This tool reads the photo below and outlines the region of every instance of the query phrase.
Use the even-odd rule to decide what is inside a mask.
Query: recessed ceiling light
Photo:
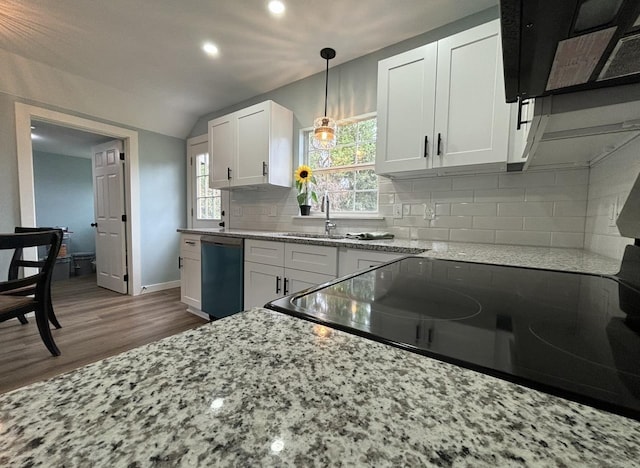
[[[275,15],[281,15],[283,14],[285,10],[285,6],[283,2],[279,0],[273,0],[268,3],[268,8],[271,13]]]
[[[204,44],[202,48],[208,55],[213,57],[218,55],[219,54],[219,50],[217,46],[212,43],[208,42]]]

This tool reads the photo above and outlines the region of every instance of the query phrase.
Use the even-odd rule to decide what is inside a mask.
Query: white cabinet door
[[[446,167],[493,163],[504,163],[506,168],[508,144],[510,107],[505,101],[499,20],[490,22],[438,41],[437,86],[436,98],[435,147],[434,167]]]
[[[252,307],[261,307],[268,302],[284,295],[284,268],[276,266],[262,264],[251,262],[245,262],[244,267],[244,308],[248,309]]]
[[[377,120],[378,130],[376,156],[376,173],[383,174],[428,169],[431,165],[431,159],[433,155],[433,136],[435,103],[437,43],[432,43],[379,62],[378,69]]]
[[[201,265],[200,236],[194,235],[184,234],[181,236],[180,255],[181,300],[182,302],[198,310],[201,310]]]
[[[237,123],[236,145],[238,149],[236,174],[234,178],[234,185],[257,185],[266,181],[267,171],[269,160],[269,143],[270,139],[269,124],[269,101],[242,110],[236,113]]]
[[[201,261],[192,258],[181,256],[181,302],[193,307],[198,310],[201,310]]]
[[[235,127],[236,123],[234,113],[211,121],[208,123],[209,134],[210,182],[210,188],[228,188],[234,177],[234,163],[236,151],[234,143]]]
[[[286,280],[285,287],[285,295],[293,294],[308,288],[312,287],[331,281],[336,278],[334,275],[330,275],[290,269],[285,269],[285,276]]]
[[[247,186],[271,185],[291,188],[292,184],[293,112],[271,101],[266,101],[208,122],[211,166],[211,187],[220,189]]]

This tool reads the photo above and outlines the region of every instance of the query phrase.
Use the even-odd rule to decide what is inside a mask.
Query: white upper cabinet
[[[221,189],[247,186],[270,185],[292,187],[292,153],[293,115],[291,111],[271,101],[265,101],[209,122],[209,137],[211,168],[211,187]]]
[[[378,77],[378,138],[376,172],[383,175],[406,176],[499,170],[506,168],[508,154],[510,107],[505,101],[499,20],[496,20],[379,62]]]
[[[430,168],[433,145],[436,82],[437,44],[432,43],[379,62],[377,103],[378,109],[378,126],[376,172],[382,174],[406,171],[423,170]]]

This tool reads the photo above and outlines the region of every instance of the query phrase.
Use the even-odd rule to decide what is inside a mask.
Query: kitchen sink
[[[329,235],[325,234],[307,233],[302,233],[290,232],[282,234],[288,237],[294,237],[314,239],[343,239],[346,237],[343,235],[335,234]]]

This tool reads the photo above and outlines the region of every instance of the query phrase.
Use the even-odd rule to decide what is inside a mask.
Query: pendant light
[[[323,48],[320,53],[321,57],[326,60],[325,93],[325,99],[324,116],[314,120],[314,129],[313,133],[312,144],[315,148],[323,150],[330,150],[336,146],[336,139],[337,125],[335,120],[327,116],[328,75],[329,65],[329,60],[333,59],[336,55],[336,51],[331,48]]]

